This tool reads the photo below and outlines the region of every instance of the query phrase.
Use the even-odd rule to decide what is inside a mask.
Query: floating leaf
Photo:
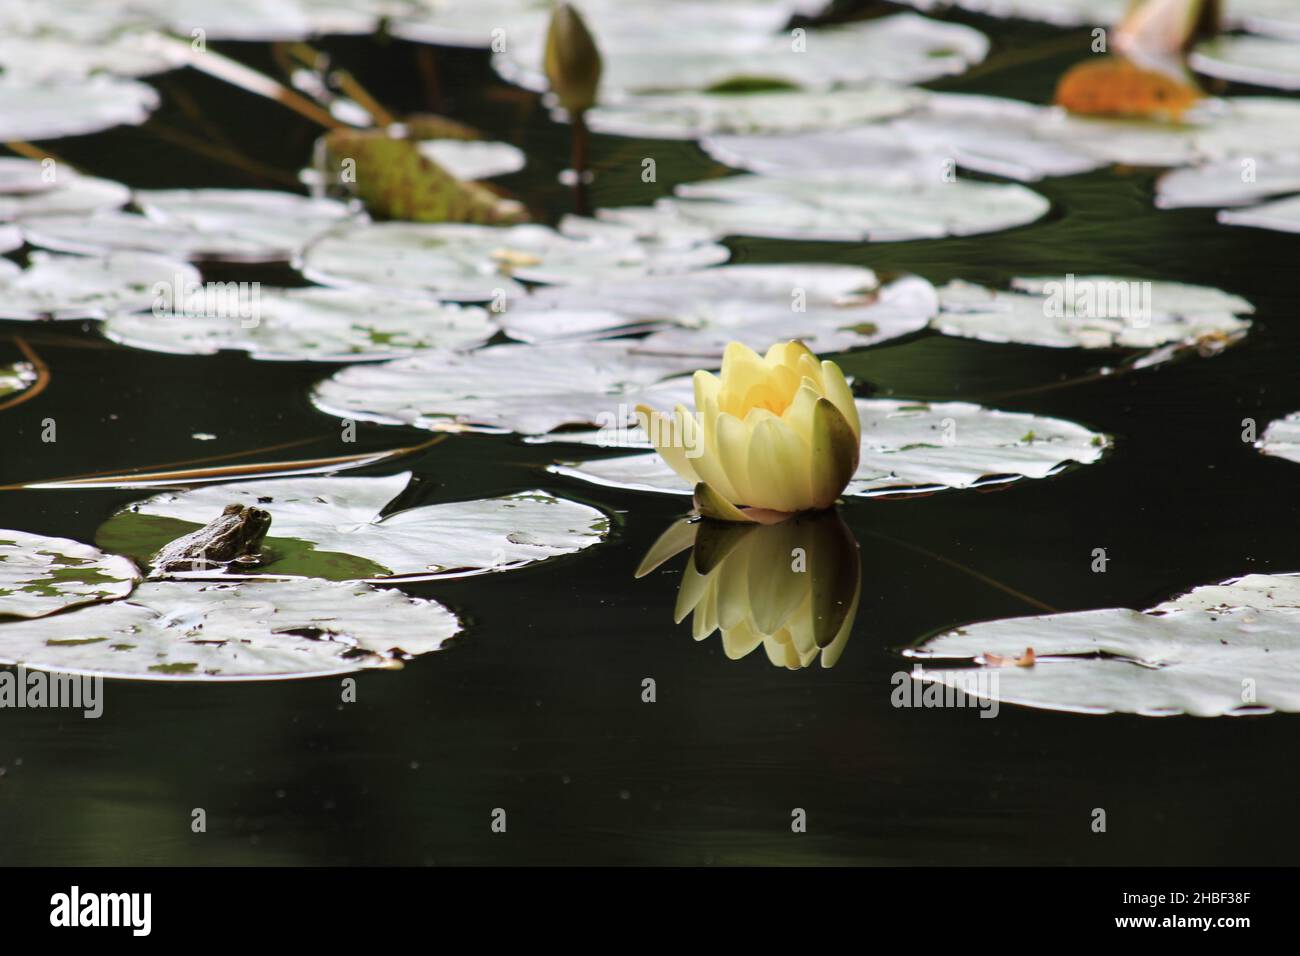
[[[93,547],[67,539],[2,529],[0,533],[0,620],[10,616],[29,618],[44,616],[70,607],[120,598],[130,594],[141,576],[132,562],[124,558],[106,554]]]
[[[42,140],[93,133],[119,125],[138,125],[146,121],[159,102],[157,93],[149,86],[136,81],[97,76],[85,81],[53,84],[0,77],[0,142]]]
[[[741,93],[682,93],[671,95],[631,97],[619,103],[598,106],[587,113],[587,123],[592,131],[611,135],[667,139],[693,139],[709,134],[789,134],[854,126],[892,117],[910,110],[923,101],[925,94],[915,89],[875,83],[867,87],[810,92],[796,89]]]
[[[925,403],[878,399],[856,399],[863,434],[859,466],[844,493],[850,496],[871,496],[974,487],[1024,478],[1043,478],[1060,472],[1068,463],[1089,464],[1101,459],[1110,439],[1067,420],[990,410],[967,402]],[[686,494],[693,490],[656,454],[645,454],[557,464],[550,471],[599,484],[634,490]],[[553,439],[626,447],[649,447],[643,431],[610,431],[553,435]]]
[[[124,25],[114,28],[106,23],[98,35],[60,36],[43,32],[23,34],[8,32],[0,38],[0,64],[6,77],[36,83],[83,81],[101,74],[123,77],[140,77],[173,69],[181,63],[153,40],[157,32],[145,27]]]
[[[421,140],[417,145],[418,152],[459,180],[481,180],[510,174],[522,170],[526,164],[526,155],[516,147],[506,143],[453,139]]]
[[[526,342],[551,342],[565,338],[596,338],[655,329],[654,334],[630,345],[637,353],[698,356],[702,363],[719,360],[728,341],[738,340],[759,351],[781,339],[799,339],[815,352],[835,352],[874,344],[923,329],[938,308],[933,286],[915,277],[900,278],[881,286],[872,270],[851,266],[822,264],[746,265],[716,267],[679,276],[595,282],[537,290],[512,302],[500,321],[512,337]]]
[[[681,239],[642,234],[646,231],[591,220],[588,235],[564,235],[544,226],[524,225],[507,228],[462,224],[422,224],[388,223],[349,228],[324,237],[309,247],[302,260],[302,270],[308,278],[326,285],[362,287],[426,295],[458,301],[485,301],[523,292],[515,279],[542,282],[580,281],[585,278],[679,272],[721,263],[729,254],[725,247],[700,240],[698,229]]]
[[[430,348],[463,349],[483,345],[497,330],[485,309],[343,289],[308,288],[304,289],[262,289],[248,319],[235,315],[197,314],[166,315],[124,314],[110,316],[101,327],[106,338],[133,347],[178,354],[213,354],[224,349],[244,350],[259,360],[351,362],[392,359]]]
[[[931,325],[941,333],[993,342],[1010,342],[1051,347],[1114,348],[1151,348],[1172,344],[1192,346],[1208,338],[1229,342],[1243,335],[1251,324],[1240,316],[1252,314],[1255,308],[1243,298],[1206,286],[1109,276],[1070,276],[1013,279],[1013,292],[998,291],[957,280],[939,288],[940,313]]]
[[[1181,714],[1208,716],[1300,710],[1300,575],[1251,575],[1195,590],[1146,611],[1107,609],[1001,620],[970,625],[938,635],[907,653],[926,662],[913,673],[918,679],[962,688],[978,697],[1039,708],[1080,713],[1127,713],[1154,716]],[[1034,648],[1033,666],[1003,668],[996,658],[1019,658],[1028,646]],[[968,666],[946,670],[930,662],[953,661]],[[998,668],[994,674],[972,672],[970,665]]]
[[[1219,211],[1218,222],[1228,225],[1243,226],[1291,233],[1300,232],[1300,196],[1297,196],[1244,209]]]
[[[223,210],[219,201],[195,207],[191,222],[183,216],[163,216],[159,219],[122,211],[101,211],[91,215],[47,216],[22,222],[23,237],[31,244],[61,252],[92,254],[111,251],[140,251],[182,257],[187,260],[249,263],[286,262],[298,254],[307,242],[352,216],[345,208],[325,200],[310,200],[288,194],[262,194],[299,201],[304,205],[319,203],[320,213],[294,207],[297,203],[273,202],[254,211],[257,204],[250,201],[243,210],[235,200]],[[336,208],[343,216],[333,214]]]
[[[541,434],[566,425],[597,425],[622,408],[628,421],[636,403],[645,399],[662,379],[697,367],[696,359],[632,355],[624,342],[580,342],[549,345],[500,345],[468,353],[430,351],[392,362],[345,368],[317,386],[311,395],[316,408],[339,417],[439,430],[515,431],[524,434]]]
[[[76,214],[82,216],[99,210],[120,207],[130,200],[130,189],[114,181],[85,176],[68,169],[44,164],[34,160],[15,158],[0,158],[0,222],[38,216]]]
[[[369,668],[399,668],[406,659],[437,650],[461,629],[456,615],[435,601],[409,597],[395,589],[378,589],[365,584],[306,580],[203,584],[188,582],[145,582],[128,599],[34,621],[0,624],[0,661],[62,673],[149,680],[184,681],[270,680],[341,674]]]
[[[410,482],[410,472],[384,477],[319,477],[268,479],[209,486],[151,497],[118,513],[101,527],[95,540],[106,549],[130,555],[145,565],[164,544],[209,524],[229,503],[260,508],[272,514],[272,525],[261,550],[265,562],[247,574],[214,572],[222,579],[251,576],[306,576],[331,580],[386,579],[420,580],[510,569],[582,550],[602,540],[608,521],[598,510],[535,490],[495,498],[428,505],[382,514]]]
[[[6,260],[0,270],[0,318],[27,320],[46,318],[66,319],[99,318],[113,312],[146,310],[158,300],[154,285],[163,284],[169,289],[199,283],[200,275],[193,267],[184,262],[155,255],[131,252],[120,252],[96,257],[32,253],[28,269],[19,270]]]
[[[1300,90],[1300,41],[1250,36],[1219,36],[1199,44],[1189,57],[1189,64],[1198,72],[1220,79],[1257,86],[1289,90]]]
[[[961,181],[944,182],[940,176],[906,168],[889,171],[852,172],[843,170],[809,172],[795,176],[742,175],[677,186],[675,199],[661,199],[655,207],[661,214],[711,229],[717,236],[742,235],[782,239],[838,241],[896,241],[969,235],[1001,230],[1030,223],[1044,215],[1051,204],[1040,195],[1020,185]],[[615,219],[620,210],[606,210],[606,214]]]

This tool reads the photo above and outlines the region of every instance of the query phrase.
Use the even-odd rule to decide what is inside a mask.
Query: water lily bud
[[[696,487],[696,506],[703,515],[724,520],[772,522],[794,513],[831,507],[856,471],[860,449],[860,422],[853,396],[837,364],[820,360],[799,341],[775,344],[761,357],[741,343],[731,342],[725,350],[720,377],[704,371],[695,372],[695,415],[679,404],[670,416],[641,405],[637,409],[657,450],[676,472]]]
[[[556,5],[549,26],[545,50],[544,67],[550,86],[564,109],[571,115],[580,115],[595,104],[602,67],[600,55],[593,38],[582,18],[572,6],[566,3]]]

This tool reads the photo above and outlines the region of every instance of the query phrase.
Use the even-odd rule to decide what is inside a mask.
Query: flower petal
[[[857,466],[859,450],[858,440],[842,414],[828,399],[820,398],[816,403],[813,419],[811,450],[811,495],[814,508],[830,508],[852,478]]]

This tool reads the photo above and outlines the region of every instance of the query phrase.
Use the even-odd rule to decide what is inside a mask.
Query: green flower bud
[[[564,109],[571,115],[579,115],[594,105],[602,67],[600,55],[593,38],[581,17],[571,5],[562,2],[555,7],[549,26],[545,51],[544,67],[550,86]]]

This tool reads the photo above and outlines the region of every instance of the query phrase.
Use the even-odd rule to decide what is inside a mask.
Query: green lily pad
[[[478,183],[459,179],[428,156],[418,142],[393,136],[383,130],[347,130],[333,130],[323,138],[330,168],[341,168],[345,160],[355,164],[355,179],[345,180],[373,214],[386,218],[428,223],[447,222],[498,225],[522,222],[529,217],[520,203],[502,198]]]
[[[118,599],[131,593],[140,577],[138,570],[129,560],[68,539],[51,537],[6,529],[0,531],[0,618],[13,617],[35,618],[80,605]]]
[[[169,289],[188,287],[200,281],[200,273],[187,263],[157,255],[133,252],[118,252],[100,256],[57,255],[46,253],[32,253],[27,269],[20,270],[6,259],[0,262],[0,318],[21,320],[102,318],[109,313],[152,309],[159,300],[158,285]]]
[[[183,492],[162,494],[137,503],[111,517],[95,536],[99,546],[131,555],[145,566],[164,544],[206,525],[232,503],[261,508],[272,514],[272,524],[263,548],[264,565],[245,571],[183,572],[184,577],[310,577],[331,580],[423,580],[511,569],[584,549],[602,540],[609,522],[600,511],[535,490],[495,498],[435,504],[382,513],[409,484],[410,472],[384,477],[318,477],[271,479],[201,487]]]

